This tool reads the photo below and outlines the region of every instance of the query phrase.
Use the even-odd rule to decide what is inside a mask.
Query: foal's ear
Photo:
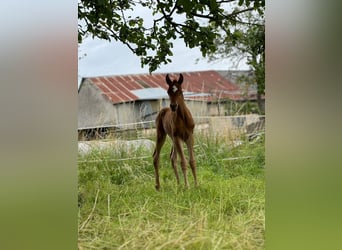
[[[181,85],[183,81],[183,75],[181,73],[178,81],[178,85],[179,83]]]
[[[166,76],[166,81],[169,86],[170,84],[171,86],[172,82],[170,79],[168,73]]]

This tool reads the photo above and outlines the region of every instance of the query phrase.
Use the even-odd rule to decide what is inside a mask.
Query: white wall
[[[109,110],[111,105],[95,86],[91,84],[87,80],[83,82],[83,83],[79,91],[78,98],[78,128],[91,127],[102,125],[108,123],[108,116]]]

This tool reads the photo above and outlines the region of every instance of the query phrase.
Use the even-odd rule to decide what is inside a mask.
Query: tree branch
[[[219,4],[224,3],[228,3],[236,1],[237,0],[224,0],[226,1],[222,0],[224,1],[218,1],[217,3]]]
[[[228,17],[232,17],[240,14],[246,12],[254,10],[254,8],[252,7],[245,9],[235,12],[234,12],[230,14],[226,16]]]
[[[173,8],[169,14],[165,14],[167,13],[162,8],[160,9],[162,13],[162,17],[161,17],[158,19],[154,20],[154,28],[158,22],[164,19],[170,24],[172,25],[176,32],[177,33],[180,35],[184,35],[178,30],[178,26],[186,26],[184,25],[173,22],[171,17],[176,9],[177,8],[178,0],[177,0]],[[157,0],[157,3],[160,4],[160,0]]]
[[[112,29],[105,24],[102,25],[110,32],[112,37],[115,37],[113,38],[122,42],[124,44],[135,54],[136,50],[127,42],[126,41],[121,39]]]

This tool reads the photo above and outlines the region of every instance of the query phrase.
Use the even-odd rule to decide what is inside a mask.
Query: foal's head
[[[170,102],[170,107],[173,112],[177,111],[178,105],[179,105],[179,101],[180,99],[182,100],[184,99],[182,90],[181,85],[183,81],[183,76],[181,73],[178,81],[174,79],[175,80],[171,81],[168,74],[166,76],[166,81],[169,87],[167,92],[169,96]]]

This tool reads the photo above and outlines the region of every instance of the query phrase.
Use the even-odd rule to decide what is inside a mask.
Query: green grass
[[[151,153],[142,148],[133,152],[118,151],[94,152],[86,156],[79,156],[79,249],[264,249],[265,216],[264,137],[253,143],[246,141],[238,147],[233,147],[223,138],[215,138],[197,135],[195,143],[195,152],[197,163],[197,172],[200,186],[195,188],[190,169],[188,173],[190,188],[185,189],[183,179],[181,174],[181,185],[178,186],[169,160],[170,140],[166,142],[161,154],[161,188],[159,192],[155,190],[154,175]],[[231,159],[239,156],[240,159]],[[242,158],[247,156],[251,158]]]

